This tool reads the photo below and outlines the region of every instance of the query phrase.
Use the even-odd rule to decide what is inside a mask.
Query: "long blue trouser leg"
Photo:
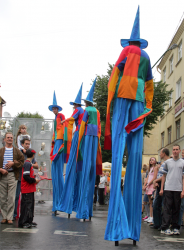
[[[141,219],[142,197],[142,183],[141,178],[142,158],[143,136],[143,128],[129,134],[127,138],[128,158],[128,162],[126,170],[125,181],[123,196],[129,226],[129,230],[130,234],[129,237],[134,240],[138,241],[140,237],[141,223]],[[143,103],[136,101],[132,101],[131,107],[129,111],[129,122],[136,119],[143,111],[144,109]]]
[[[94,138],[95,137],[86,135],[85,138],[85,144],[83,161],[82,170],[82,177],[81,184],[79,192],[80,192],[80,196],[79,203],[77,211],[76,217],[80,219],[88,219],[89,217],[89,209],[88,200],[90,180],[90,173],[92,165],[92,157],[93,149],[92,151],[93,145],[93,140]]]
[[[78,142],[78,137],[79,133],[80,132],[76,131],[73,138],[71,148],[69,159],[66,168],[66,175],[65,182],[62,195],[59,203],[58,210],[63,211],[69,214],[73,213],[72,212],[74,195],[74,187],[75,189],[77,175],[76,170],[76,157]]]
[[[93,141],[92,154],[92,164],[90,173],[89,186],[88,202],[89,210],[89,217],[92,217],[93,215],[93,199],[95,183],[96,175],[96,161],[97,153],[98,141],[98,137],[95,137]]]
[[[121,179],[122,163],[125,146],[127,134],[124,128],[128,123],[129,113],[129,109],[131,105],[131,100],[120,98],[114,100],[113,112],[112,125],[112,155],[111,178],[111,185],[109,205],[107,224],[104,239],[114,241],[118,241],[129,237],[129,229],[128,224],[125,207],[121,191]]]
[[[59,201],[61,197],[63,189],[64,184],[63,173],[64,159],[64,155],[63,153],[59,155],[57,159],[52,162],[51,172],[52,176],[53,194],[53,206],[52,211],[54,211],[58,210],[58,207]],[[56,154],[58,151],[63,142],[64,141],[59,139],[55,141],[54,149],[53,154]]]

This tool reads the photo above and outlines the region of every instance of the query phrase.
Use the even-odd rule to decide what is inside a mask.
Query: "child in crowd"
[[[33,171],[32,160],[36,153],[33,149],[29,148],[26,152],[27,158],[23,166],[22,170],[21,189],[22,196],[21,203],[21,214],[19,220],[19,227],[28,228],[37,226],[37,225],[34,221],[33,223],[34,211],[34,193],[36,190],[36,184],[40,181],[37,179],[35,179],[34,170]]]
[[[142,215],[144,211],[145,208],[146,212],[146,216],[142,219],[144,220],[148,218],[149,216],[149,211],[148,211],[149,209],[148,204],[149,202],[148,197],[144,190],[143,190],[145,182],[147,178],[148,173],[147,168],[148,168],[146,164],[144,164],[142,170],[144,171],[141,173],[142,181]]]
[[[21,142],[24,138],[24,137],[28,137],[30,141],[30,136],[27,132],[27,128],[26,126],[22,124],[21,126],[20,124],[17,134],[16,139],[16,143],[19,150],[23,150],[24,153],[26,153],[26,150],[22,147]],[[31,145],[30,146],[31,148]]]
[[[144,190],[146,190],[146,193],[148,196],[150,207],[150,217],[147,219],[143,221],[145,221],[149,223],[153,223],[153,200],[151,198],[152,194],[154,190],[153,186],[153,182],[156,178],[157,176],[158,168],[156,168],[156,159],[155,157],[151,157],[149,161],[149,168],[148,170],[149,174],[148,172],[147,182],[144,186]]]

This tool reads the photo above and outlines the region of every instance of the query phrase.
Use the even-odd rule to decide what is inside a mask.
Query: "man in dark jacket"
[[[1,222],[1,224],[9,223],[7,224],[13,224],[12,220],[13,218],[14,209],[15,201],[15,195],[17,183],[17,181],[19,177],[19,168],[23,166],[24,161],[24,157],[20,150],[14,147],[13,146],[13,135],[10,131],[5,134],[5,147],[1,148],[0,151],[0,194],[1,210],[3,219]]]

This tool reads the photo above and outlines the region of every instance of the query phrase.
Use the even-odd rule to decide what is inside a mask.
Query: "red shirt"
[[[27,182],[24,178],[25,175],[30,176],[30,178],[34,178],[34,170],[32,165],[30,161],[26,160],[23,166],[22,170],[21,187],[21,193],[31,193],[36,191],[36,183],[31,183],[31,184]]]

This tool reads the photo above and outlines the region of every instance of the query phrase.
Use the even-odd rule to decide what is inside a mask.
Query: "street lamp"
[[[154,67],[161,59],[167,52],[176,48],[176,47],[180,47],[176,44],[173,44],[168,50],[164,52],[164,53],[152,67],[153,70]]]

